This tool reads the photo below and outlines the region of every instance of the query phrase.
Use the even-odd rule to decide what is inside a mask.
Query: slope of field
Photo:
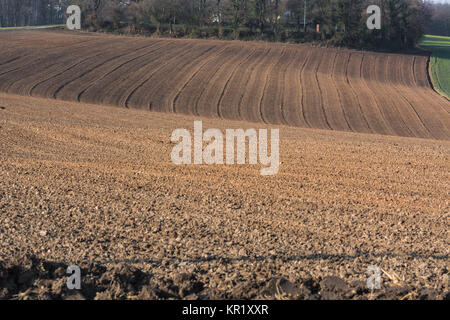
[[[426,35],[420,45],[424,48],[428,50],[432,51],[431,66],[431,73],[436,89],[446,96],[450,99],[450,37]]]
[[[0,91],[24,95],[126,107],[274,124],[283,124],[302,127],[440,139],[450,139],[450,103],[431,89],[426,71],[428,56],[402,55],[319,48],[297,45],[211,41],[137,38],[64,31],[31,30],[25,31],[6,31],[0,33]]]
[[[131,299],[142,298],[233,299],[289,296],[310,299],[362,298],[385,299],[449,298],[449,211],[448,194],[450,141],[445,141],[338,132],[280,126],[280,172],[274,177],[261,177],[260,166],[175,166],[170,159],[172,130],[182,127],[191,130],[198,117],[98,106],[0,93],[0,293],[0,298],[31,299],[66,298],[74,294],[65,288],[67,265],[75,263],[83,268],[83,289],[75,297]],[[253,123],[203,118],[203,128],[259,128],[268,126]],[[371,292],[366,288],[367,270],[370,265],[377,265],[385,271],[382,275],[383,289]]]

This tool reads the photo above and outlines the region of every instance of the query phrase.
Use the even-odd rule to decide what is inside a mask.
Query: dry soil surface
[[[289,298],[312,299],[449,299],[449,167],[450,141],[445,141],[326,131],[280,126],[280,171],[276,176],[262,177],[259,166],[176,166],[170,161],[172,131],[177,128],[192,129],[194,120],[203,119],[203,128],[264,128],[264,124],[228,121],[18,96],[0,93],[0,298],[13,299],[170,299]],[[66,288],[66,267],[76,263],[82,268],[83,290],[74,293]],[[366,288],[367,270],[372,264],[382,268],[382,289],[371,291]]]

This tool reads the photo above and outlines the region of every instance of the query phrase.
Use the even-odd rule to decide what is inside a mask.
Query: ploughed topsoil
[[[182,39],[159,39],[144,37],[114,36],[99,33],[77,32],[66,30],[16,30],[0,33],[0,91],[12,94],[79,102],[191,115],[309,128],[445,140],[450,140],[450,102],[432,90],[427,71],[429,57],[425,55],[379,53],[330,48],[319,48],[306,45],[253,42]]]
[[[230,166],[175,166],[169,157],[174,146],[170,139],[173,129],[184,128],[192,131],[194,120],[203,120],[203,129],[266,128],[263,124],[236,122],[16,96],[0,93],[0,299],[259,299],[263,298],[324,299],[449,299],[449,203],[450,141],[444,141],[348,133],[280,126],[280,172],[274,176],[260,176],[260,165]],[[82,268],[82,290],[67,290],[67,266],[74,264]],[[368,267],[378,265],[381,273],[381,290],[369,290],[366,284]]]

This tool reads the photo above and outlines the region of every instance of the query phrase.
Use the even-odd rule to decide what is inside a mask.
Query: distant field
[[[424,37],[421,43],[422,47],[433,52],[433,55],[431,61],[431,71],[433,79],[435,86],[439,91],[445,95],[450,98],[450,37],[438,36],[434,36],[428,35]]]
[[[429,83],[427,69],[428,55],[389,54],[288,44],[270,43],[141,38],[59,30],[15,30],[0,33],[0,91],[22,95],[165,112],[299,127],[414,137],[444,139],[450,139],[450,103],[433,91]]]

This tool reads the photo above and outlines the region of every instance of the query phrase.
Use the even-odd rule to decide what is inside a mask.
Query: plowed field
[[[49,31],[0,31],[0,299],[378,299],[450,299],[449,274],[449,205],[450,163],[449,102],[430,89],[427,72],[427,57],[324,49],[295,45],[208,41],[151,39]],[[193,129],[194,120],[203,120],[203,128],[236,129],[280,128],[280,170],[276,176],[260,176],[260,165],[177,166],[171,162],[171,133],[177,128]],[[68,264],[82,267],[82,289],[78,291],[66,288]],[[370,266],[380,267],[381,289],[369,290],[366,283]]]
[[[0,298],[29,299],[67,298],[74,294],[65,287],[67,265],[74,263],[83,268],[83,286],[79,298],[142,298],[235,299],[291,296],[306,299],[332,299],[341,298],[364,299],[408,299],[449,297],[449,203],[448,198],[450,141],[445,141],[351,133],[280,126],[280,172],[274,177],[261,177],[260,166],[175,166],[170,159],[172,129],[179,127],[191,129],[198,117],[133,110],[5,94],[0,93],[0,261]],[[246,122],[202,118],[205,128],[250,128],[267,126]],[[367,268],[375,264],[384,270],[382,289],[371,292],[366,287]]]
[[[10,93],[91,103],[222,118],[324,129],[441,139],[450,139],[450,102],[433,91],[429,84],[427,70],[428,56],[373,53],[295,45],[212,41],[151,39],[44,30],[0,32],[0,91]]]

